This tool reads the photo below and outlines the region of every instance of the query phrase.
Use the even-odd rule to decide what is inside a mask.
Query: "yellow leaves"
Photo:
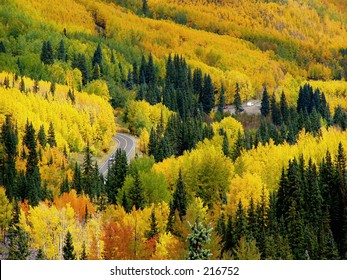
[[[141,133],[139,139],[139,148],[142,153],[147,154],[148,150],[149,138],[149,134],[146,128],[144,128]]]
[[[256,204],[260,201],[262,190],[263,185],[261,177],[257,174],[251,174],[247,172],[241,176],[237,175],[231,180],[230,188],[227,194],[227,209],[228,213],[235,213],[238,204],[241,199],[241,201],[243,206],[246,208],[249,206],[249,203],[251,196]]]
[[[4,187],[0,186],[0,232],[1,238],[0,236],[1,240],[3,235],[2,232],[3,230],[7,230],[7,228],[11,220],[12,216],[12,205],[7,198],[6,194],[5,189]]]
[[[144,128],[148,131],[150,131],[152,127],[156,127],[160,122],[162,116],[164,127],[166,126],[169,116],[173,114],[167,107],[160,103],[153,106],[143,100],[141,101],[130,101],[127,106],[126,110],[126,114],[129,125],[130,130],[136,134],[140,134]]]
[[[110,99],[110,96],[107,84],[104,80],[99,80],[99,79],[91,82],[86,86],[85,91],[89,93],[90,94],[94,94],[101,97],[107,101]]]
[[[47,133],[50,121],[54,126],[58,149],[62,151],[65,146],[73,152],[81,151],[84,147],[87,139],[95,150],[107,150],[111,136],[115,134],[115,126],[112,107],[106,100],[93,94],[81,93],[75,90],[76,104],[72,104],[67,99],[67,93],[69,89],[67,86],[57,85],[54,97],[49,93],[50,83],[39,81],[39,92],[36,94],[29,93],[26,95],[20,92],[16,89],[8,89],[0,88],[0,122],[1,124],[5,114],[12,114],[18,126],[20,142],[24,134],[24,128],[27,120],[32,122],[36,131],[38,131],[40,126],[43,124]],[[0,79],[2,82],[6,76],[10,76],[10,81],[13,77],[7,73],[1,72]],[[32,80],[25,78],[25,84],[32,88],[33,84]]]

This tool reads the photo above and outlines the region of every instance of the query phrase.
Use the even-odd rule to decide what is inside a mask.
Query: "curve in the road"
[[[118,133],[112,138],[119,143],[118,144],[117,146],[102,165],[99,169],[99,172],[104,175],[107,173],[108,168],[110,160],[114,157],[116,150],[120,148],[121,149],[125,150],[128,161],[129,163],[134,156],[135,147],[136,143],[135,139],[130,135],[123,133]]]

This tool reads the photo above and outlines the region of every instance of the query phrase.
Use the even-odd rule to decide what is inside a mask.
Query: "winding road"
[[[135,152],[136,140],[131,135],[122,133],[117,133],[116,136],[112,137],[114,140],[118,142],[117,146],[109,156],[107,160],[103,163],[99,169],[99,172],[105,176],[107,173],[109,163],[114,157],[116,150],[120,148],[121,149],[125,150],[128,161],[129,162],[135,156]]]

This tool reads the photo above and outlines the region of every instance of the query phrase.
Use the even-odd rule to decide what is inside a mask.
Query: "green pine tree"
[[[147,233],[147,239],[151,239],[155,237],[158,237],[159,235],[158,223],[155,214],[155,209],[153,206],[151,214],[150,229]]]
[[[68,231],[65,237],[63,249],[63,256],[64,260],[76,260],[76,256],[75,254],[73,242],[71,233]]]
[[[51,148],[56,146],[57,145],[55,137],[55,133],[54,129],[53,124],[54,123],[50,122],[50,127],[49,125],[48,133],[47,142]]]
[[[62,39],[59,44],[57,55],[57,59],[60,60],[64,61],[65,63],[67,60],[67,54],[66,52],[64,40]]]
[[[47,143],[46,133],[45,132],[44,125],[41,125],[38,133],[38,140],[40,144],[44,149]]]
[[[117,149],[116,154],[115,152],[114,158],[109,165],[106,183],[106,191],[108,198],[109,202],[113,204],[116,204],[116,199],[118,195],[118,191],[123,187],[126,176],[128,171],[128,167],[127,158],[125,150],[119,149]]]
[[[36,260],[46,260],[47,258],[43,250],[41,248],[37,251]]]
[[[235,90],[234,101],[233,103],[235,107],[235,111],[237,114],[241,112],[243,108],[242,107],[242,101],[240,95],[240,88],[238,83],[236,83]]]
[[[261,113],[264,117],[268,116],[270,112],[270,104],[269,97],[266,87],[264,87],[264,88],[261,104],[261,110],[260,108]]]
[[[144,190],[140,181],[140,177],[138,172],[136,172],[134,180],[134,183],[129,190],[129,192],[128,196],[131,202],[132,202],[132,206],[135,206],[136,210],[144,208],[145,204]]]
[[[188,259],[191,260],[207,260],[213,255],[210,251],[210,249],[206,249],[205,246],[210,243],[211,239],[211,234],[212,228],[206,227],[200,221],[196,220],[193,226],[189,224],[191,228],[192,232],[187,236],[187,240],[189,241],[189,252]]]
[[[86,246],[84,241],[82,245],[82,250],[80,258],[80,260],[87,260],[88,258],[86,252]]]

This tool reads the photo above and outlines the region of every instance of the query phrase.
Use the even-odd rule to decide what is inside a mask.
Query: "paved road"
[[[113,138],[114,140],[118,142],[117,148],[110,154],[108,158],[102,165],[99,169],[99,172],[105,176],[107,173],[108,168],[110,160],[112,160],[112,158],[114,158],[115,153],[118,148],[123,149],[125,150],[128,161],[129,162],[135,155],[135,151],[136,141],[131,135],[122,133],[117,133]]]

